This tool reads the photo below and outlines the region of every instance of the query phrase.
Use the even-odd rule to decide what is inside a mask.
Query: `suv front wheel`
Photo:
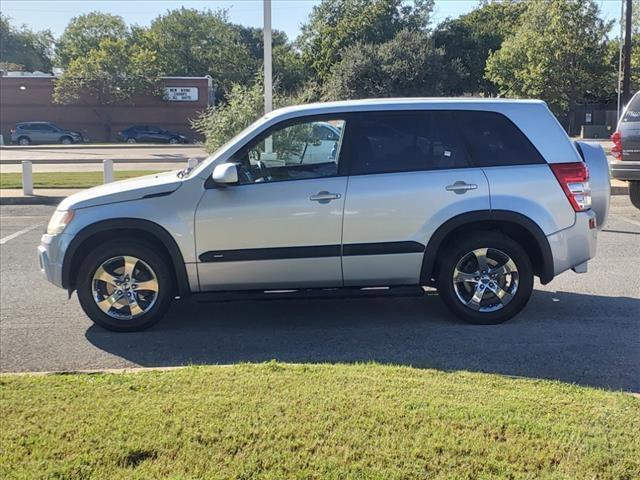
[[[174,296],[173,278],[166,259],[151,245],[131,239],[108,242],[99,246],[85,258],[80,267],[77,280],[77,291],[80,304],[87,315],[97,324],[110,330],[119,331],[137,331],[147,328],[160,320],[168,309]]]
[[[437,282],[438,291],[445,304],[460,318],[470,323],[487,325],[501,323],[511,318],[523,309],[530,297],[533,287],[533,270],[530,259],[522,247],[510,237],[495,232],[481,232],[470,238],[457,242],[442,255]]]

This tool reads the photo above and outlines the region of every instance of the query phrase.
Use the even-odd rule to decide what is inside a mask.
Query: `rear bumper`
[[[611,177],[618,180],[623,180],[640,181],[640,161],[635,161],[625,160],[621,161],[617,160],[610,160],[609,165]]]
[[[576,213],[576,220],[573,226],[555,233],[547,237],[553,255],[554,275],[558,275],[563,272],[572,268],[580,265],[595,257],[597,244],[597,228],[591,228],[590,223],[595,227],[596,215],[593,210],[587,210],[589,211]]]

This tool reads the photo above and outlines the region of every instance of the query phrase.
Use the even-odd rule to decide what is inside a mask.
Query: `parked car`
[[[606,156],[600,145],[571,141],[544,102],[523,100],[451,99],[388,99],[341,102],[291,107],[272,112],[243,131],[196,168],[108,184],[74,194],[63,201],[53,215],[39,247],[40,264],[48,280],[70,292],[76,290],[82,308],[95,323],[112,330],[125,331],[144,329],[162,318],[175,296],[204,299],[334,295],[423,295],[425,286],[436,287],[444,303],[459,317],[475,325],[505,322],[524,308],[532,292],[534,275],[544,284],[568,269],[582,274],[596,251],[597,229],[605,223],[609,204],[609,176]],[[336,153],[323,161],[304,155],[318,126],[327,123],[336,127],[330,140]]]
[[[629,188],[630,198],[633,205],[640,209],[640,92],[637,92],[623,111],[616,130],[611,137],[613,144],[611,154],[617,159],[610,162],[611,176],[616,179],[627,181],[629,182]]]
[[[158,143],[181,144],[189,143],[188,138],[180,133],[168,131],[154,126],[142,125],[135,125],[121,131],[117,132],[117,138],[119,142],[134,143]]]
[[[56,143],[65,144],[80,143],[78,142],[88,141],[80,132],[68,130],[57,126],[53,123],[41,121],[35,122],[23,122],[16,124],[15,128],[11,130],[11,142],[22,145],[37,144],[51,144]]]

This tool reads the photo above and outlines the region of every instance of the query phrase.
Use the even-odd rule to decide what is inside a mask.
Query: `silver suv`
[[[573,143],[542,101],[463,99],[389,99],[318,104],[285,108],[262,117],[194,169],[145,177],[92,188],[65,199],[54,213],[39,247],[40,264],[49,281],[71,292],[76,290],[84,311],[96,323],[112,330],[128,331],[146,328],[161,318],[174,298],[190,295],[203,300],[284,296],[422,294],[426,287],[436,287],[447,306],[460,318],[479,325],[503,322],[522,310],[532,293],[535,275],[544,285],[569,268],[583,273],[596,250],[597,228],[605,222],[609,203],[609,177],[605,153],[597,144]]]
[[[11,130],[11,141],[20,145],[41,144],[51,144],[58,143],[67,145],[80,142],[87,141],[80,132],[71,131],[57,126],[49,122],[23,122],[17,124],[15,128]]]

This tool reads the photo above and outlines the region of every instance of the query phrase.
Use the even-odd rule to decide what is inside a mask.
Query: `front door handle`
[[[333,193],[326,191],[321,191],[316,194],[309,197],[310,201],[316,201],[323,204],[329,203],[331,200],[340,199],[342,194],[337,193]]]
[[[478,188],[476,184],[468,184],[463,181],[456,181],[454,184],[446,186],[446,190],[455,192],[457,194],[463,194],[470,190],[475,190]]]

